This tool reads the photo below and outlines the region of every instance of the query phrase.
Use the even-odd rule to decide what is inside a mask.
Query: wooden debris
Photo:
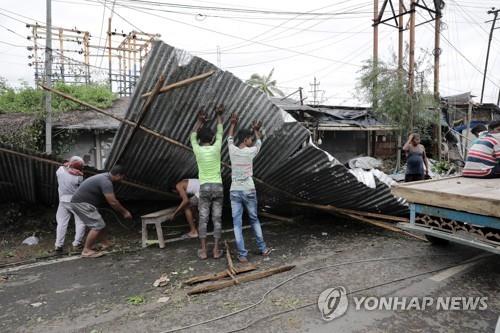
[[[180,88],[182,87],[198,81],[209,77],[215,73],[215,70],[211,70],[209,71],[204,73],[184,80],[179,81],[161,88],[160,90],[159,88],[159,93],[164,93],[174,89]],[[142,97],[147,97],[155,93],[153,92],[149,92],[142,94],[141,98]]]
[[[348,214],[355,214],[361,216],[370,217],[385,220],[397,222],[409,222],[409,218],[376,213],[360,211],[342,208],[338,208],[334,206],[330,205],[323,205],[315,204],[304,202],[290,202],[294,205],[312,208],[328,211],[332,211],[347,215]]]
[[[268,269],[260,272],[252,273],[242,276],[238,278],[239,283],[243,283],[260,279],[276,274],[288,271],[294,268],[296,265],[285,265],[287,266],[282,266]],[[192,295],[196,294],[209,292],[218,290],[232,286],[237,283],[233,280],[229,280],[225,281],[221,281],[206,285],[199,286],[192,289],[188,292],[188,295]]]
[[[203,282],[210,281],[214,281],[222,279],[230,276],[227,269],[226,270],[222,272],[209,274],[198,276],[196,276],[185,281],[184,282],[185,285],[192,285]],[[235,267],[235,274],[239,274],[255,270],[258,268],[253,264],[247,264],[247,265],[240,267]]]
[[[291,223],[296,221],[292,218],[280,216],[278,215],[265,212],[259,212],[259,215],[263,217],[279,221],[285,222],[289,222]]]
[[[170,280],[168,277],[168,274],[162,274],[160,278],[154,281],[153,286],[156,287],[163,287],[167,285]]]

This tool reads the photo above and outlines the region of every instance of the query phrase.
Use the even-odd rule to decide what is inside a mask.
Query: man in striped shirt
[[[500,177],[500,120],[490,122],[488,127],[489,131],[475,140],[468,152],[467,159],[463,172],[463,176],[467,177],[484,178],[496,178]]]

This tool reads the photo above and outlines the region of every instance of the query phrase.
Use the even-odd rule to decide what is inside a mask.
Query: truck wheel
[[[445,246],[449,244],[449,241],[445,239],[444,239],[429,235],[425,235],[425,237],[432,245],[439,246]]]

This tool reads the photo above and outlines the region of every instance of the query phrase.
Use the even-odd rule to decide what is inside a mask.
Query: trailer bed
[[[478,179],[459,177],[451,177],[442,179],[401,184],[392,188],[392,194],[405,198],[409,202],[410,214],[410,223],[398,223],[400,228],[411,232],[422,233],[433,243],[445,241],[451,241],[478,248],[495,253],[500,255],[500,179]]]
[[[392,193],[397,196],[405,198],[408,202],[419,204],[445,208],[472,213],[494,217],[500,217],[500,178],[494,179],[479,179],[460,177],[450,177],[437,180],[432,180],[401,184],[392,188]]]

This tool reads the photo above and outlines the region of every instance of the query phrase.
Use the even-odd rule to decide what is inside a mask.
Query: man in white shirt
[[[260,222],[258,218],[257,201],[257,197],[255,187],[253,180],[253,160],[259,151],[262,143],[260,129],[263,123],[259,122],[253,122],[252,130],[240,130],[238,134],[238,147],[234,143],[234,134],[236,125],[238,121],[237,115],[233,113],[231,117],[231,126],[229,131],[228,146],[232,169],[230,195],[235,238],[238,254],[238,260],[243,263],[248,262],[247,256],[248,252],[245,248],[242,230],[242,223],[243,207],[247,209],[248,216],[256,238],[258,248],[262,255],[266,256],[270,254],[271,249],[267,247],[264,241]],[[254,135],[256,140],[254,145]]]
[[[181,211],[184,211],[185,216],[191,230],[182,237],[189,238],[198,238],[198,231],[196,227],[193,213],[193,209],[197,209],[199,198],[200,187],[200,183],[198,179],[183,179],[176,184],[176,190],[182,200],[179,205],[173,213],[170,219],[174,219]]]
[[[72,156],[69,161],[57,169],[56,174],[58,185],[59,203],[56,215],[57,227],[56,231],[55,252],[62,252],[68,225],[71,215],[74,215],[75,223],[75,237],[72,244],[74,249],[79,249],[85,233],[85,227],[80,218],[76,215],[72,214],[68,207],[67,203],[71,201],[73,195],[76,191],[78,187],[83,180],[83,175],[82,171],[84,163],[83,159],[78,156]]]

